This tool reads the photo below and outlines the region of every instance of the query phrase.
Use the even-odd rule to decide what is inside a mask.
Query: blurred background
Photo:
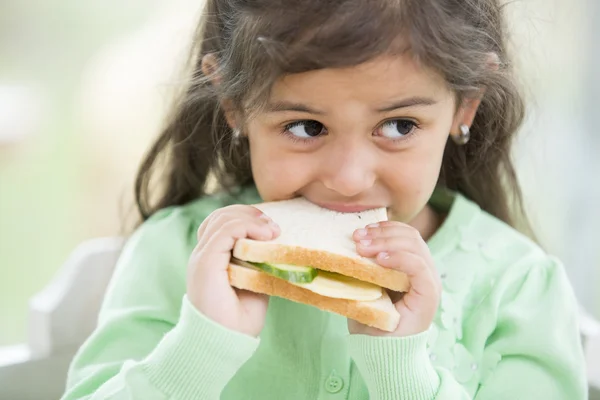
[[[163,1],[153,0],[53,1],[1,0],[0,5],[0,347],[25,341],[28,299],[47,284],[76,245],[86,239],[120,234],[123,220],[131,213],[133,176],[141,156],[158,131],[177,80],[201,1],[179,0]],[[520,0],[507,6],[514,35],[512,43],[530,105],[528,120],[520,136],[515,155],[532,223],[543,246],[563,260],[581,303],[592,313],[600,316],[600,301],[595,294],[600,278],[600,206],[600,136],[595,125],[600,108],[600,2],[596,0]]]

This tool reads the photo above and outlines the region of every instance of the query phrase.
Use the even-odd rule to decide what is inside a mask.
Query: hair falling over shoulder
[[[164,128],[141,164],[135,183],[135,194],[138,209],[143,221],[161,208],[184,204],[207,194],[211,189],[231,191],[253,182],[247,141],[235,139],[225,117],[224,103],[241,113],[242,118],[248,118],[265,104],[273,83],[283,75],[318,69],[355,66],[383,55],[408,53],[420,63],[439,72],[456,95],[457,103],[486,89],[471,129],[471,140],[463,147],[449,141],[446,147],[438,184],[461,193],[495,216],[512,225],[521,224],[527,228],[522,205],[522,198],[511,156],[511,145],[524,117],[524,103],[517,85],[507,49],[507,36],[502,5],[499,0],[344,0],[325,1],[320,0],[207,0],[193,41],[187,85],[174,106]],[[202,72],[202,57],[212,53],[218,61],[218,85],[211,85],[211,79]],[[490,53],[497,55],[498,65],[490,68]]]

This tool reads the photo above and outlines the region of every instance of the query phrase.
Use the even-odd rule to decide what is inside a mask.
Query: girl
[[[524,220],[512,211],[520,209],[520,195],[510,157],[510,144],[525,114],[508,58],[502,9],[497,0],[208,0],[194,46],[192,80],[171,119],[141,167],[136,186],[139,209],[145,221],[126,245],[105,299],[97,328],[72,362],[65,399],[479,399],[579,399],[587,397],[583,361],[576,320],[576,301],[560,263],[510,226]],[[388,334],[304,305],[230,288],[226,270],[235,239],[247,237],[266,241],[280,234],[280,228],[249,204],[300,197],[340,212],[387,206],[391,221],[352,232],[359,254],[375,258],[382,266],[407,272],[412,289],[395,300],[402,319],[395,332]]]

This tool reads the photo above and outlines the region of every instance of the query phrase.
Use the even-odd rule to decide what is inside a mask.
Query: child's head
[[[138,205],[144,217],[165,206],[185,203],[205,193],[208,176],[214,174],[225,189],[255,182],[264,200],[277,200],[302,195],[316,202],[330,204],[349,203],[370,206],[393,206],[399,218],[408,221],[423,208],[436,184],[461,192],[501,219],[510,222],[508,193],[514,195],[519,205],[520,196],[510,157],[510,143],[523,117],[523,105],[511,75],[506,50],[504,24],[498,0],[302,0],[208,0],[193,50],[192,79],[165,130],[143,164],[137,182]],[[148,185],[153,168],[163,154],[167,156],[168,176],[164,191],[156,205],[149,205]],[[470,126],[471,140],[463,147],[448,140],[450,134],[457,135],[462,124]]]

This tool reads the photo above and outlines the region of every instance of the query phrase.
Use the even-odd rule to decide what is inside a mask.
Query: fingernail
[[[267,215],[263,213],[262,213],[259,218],[260,218],[266,221],[271,221],[271,218]]]
[[[367,247],[371,245],[372,241],[373,240],[364,239],[366,240],[360,240],[360,244],[365,247]]]
[[[389,254],[386,252],[382,252],[378,254],[378,258],[382,260],[386,260],[390,258]]]
[[[367,232],[368,233],[366,229],[360,229],[356,231],[358,236],[360,237],[364,237],[367,236]]]
[[[375,228],[379,227],[379,224],[378,223],[375,223],[367,225],[367,228]]]
[[[279,225],[272,220],[269,220],[269,225],[276,229],[280,229]]]

